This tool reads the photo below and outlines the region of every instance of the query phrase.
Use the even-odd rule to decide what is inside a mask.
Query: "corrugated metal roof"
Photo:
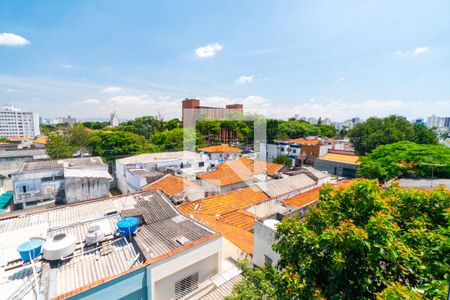
[[[236,266],[230,269],[218,274],[211,278],[211,280],[214,284],[215,288],[207,294],[200,298],[202,300],[221,300],[228,296],[232,294],[232,291],[235,285],[240,282],[243,278],[240,271]]]
[[[76,250],[72,258],[55,263],[49,263],[41,259],[36,264],[43,264],[41,284],[42,294],[46,295],[57,296],[97,281],[103,278],[113,276],[128,270],[132,267],[143,263],[146,258],[151,258],[164,254],[182,246],[214,234],[211,230],[180,214],[165,196],[158,191],[150,191],[135,194],[50,208],[39,211],[12,217],[0,221],[0,266],[2,271],[0,275],[0,295],[7,297],[17,289],[22,289],[30,295],[34,294],[25,283],[31,280],[31,273],[21,261],[16,249],[19,244],[28,240],[33,237],[51,237],[58,233],[72,234],[76,237]],[[124,239],[115,240],[116,224],[122,210],[129,210],[139,208],[145,208],[143,218],[146,223],[139,227],[134,239],[135,243],[129,243]],[[98,246],[88,246],[84,245],[85,235],[88,227],[95,224],[100,225],[105,233],[105,239],[95,251],[89,251]],[[22,280],[14,279],[21,276]]]
[[[256,183],[257,186],[262,190],[270,197],[275,197],[292,192],[299,191],[303,189],[311,188],[315,186],[316,182],[308,176],[304,174],[298,174],[300,175],[291,176],[281,179],[268,182],[264,182]]]

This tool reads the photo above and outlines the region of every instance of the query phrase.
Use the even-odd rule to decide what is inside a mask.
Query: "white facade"
[[[110,127],[117,127],[119,124],[119,120],[118,115],[116,111],[114,111],[114,112],[110,114]]]
[[[40,135],[39,118],[38,113],[29,112],[25,112],[21,111],[18,107],[10,105],[2,105],[0,108],[0,138],[7,138],[21,136],[34,137]]]

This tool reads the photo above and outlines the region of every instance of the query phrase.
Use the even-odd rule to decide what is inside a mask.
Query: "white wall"
[[[278,262],[281,256],[272,250],[272,246],[275,240],[275,230],[266,226],[261,222],[255,222],[254,227],[254,243],[253,260],[253,264],[260,267],[264,265],[265,261],[265,255],[269,257],[273,261],[272,265],[275,266]]]
[[[199,272],[199,286],[206,283],[213,276],[221,271],[222,252],[222,237],[218,236],[210,240],[195,246],[180,253],[172,255],[149,266],[151,274],[151,292],[153,300],[166,299],[173,299],[175,291],[175,283],[180,280],[194,273]]]

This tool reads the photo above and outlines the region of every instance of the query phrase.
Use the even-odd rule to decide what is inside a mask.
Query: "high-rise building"
[[[119,121],[117,112],[115,110],[114,112],[110,114],[110,127],[117,127],[119,125]]]
[[[204,117],[212,119],[222,119],[227,118],[233,113],[239,113],[243,114],[243,104],[234,104],[226,105],[225,108],[201,106],[200,104],[200,100],[196,99],[187,99],[182,101],[182,118],[184,127],[191,126],[195,120],[195,116],[200,117]]]
[[[56,120],[56,124],[65,124],[72,125],[76,123],[77,121],[77,119],[76,118],[72,118],[69,114],[67,117],[58,117],[54,120]]]
[[[23,137],[34,137],[40,135],[39,118],[38,113],[20,111],[22,110],[20,108],[12,105],[0,105],[0,138],[7,138],[20,136]]]
[[[430,128],[434,127],[438,127],[439,119],[439,117],[433,114],[433,115],[428,117],[427,119],[426,126]]]

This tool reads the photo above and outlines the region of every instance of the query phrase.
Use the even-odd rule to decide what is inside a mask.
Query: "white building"
[[[110,127],[117,127],[119,124],[119,120],[118,115],[116,111],[114,111],[114,112],[110,114]]]
[[[22,110],[16,106],[10,105],[0,105],[0,138],[7,138],[21,136],[34,137],[40,135],[39,118],[38,113],[20,111]]]
[[[142,187],[164,176],[164,172],[170,172],[190,180],[195,180],[197,174],[206,172],[209,164],[209,158],[203,154],[187,151],[177,151],[173,152],[148,153],[132,156],[116,160],[116,169],[117,187],[123,194],[140,191]]]

